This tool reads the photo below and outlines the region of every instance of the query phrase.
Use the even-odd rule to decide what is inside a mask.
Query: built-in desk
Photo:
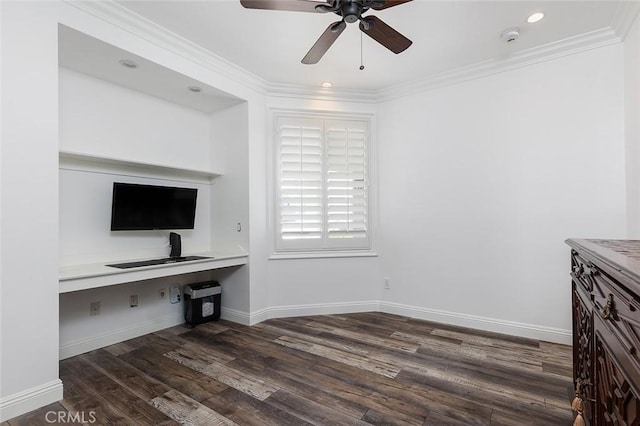
[[[59,293],[65,293],[137,281],[202,271],[245,265],[249,254],[238,250],[237,252],[222,252],[190,253],[190,255],[202,256],[206,258],[182,262],[147,266],[125,269],[120,269],[106,266],[108,262],[92,264],[65,266],[60,268],[59,277]]]

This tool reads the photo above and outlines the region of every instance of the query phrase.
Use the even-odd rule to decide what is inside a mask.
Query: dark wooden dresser
[[[573,374],[576,393],[582,403],[573,403],[577,418],[575,424],[586,424],[592,426],[615,425],[640,425],[640,240],[596,240],[570,239],[565,242],[571,247],[572,302],[573,334]]]

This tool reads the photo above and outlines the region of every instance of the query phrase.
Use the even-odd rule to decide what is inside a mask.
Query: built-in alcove
[[[59,29],[59,156],[60,336],[61,354],[66,357],[162,328],[181,323],[181,305],[172,305],[160,296],[159,289],[216,277],[223,286],[223,307],[243,305],[233,294],[246,292],[233,287],[248,285],[248,271],[240,267],[247,263],[248,231],[248,109],[246,101],[216,88],[206,82],[176,71],[170,65],[158,63],[62,25]],[[195,229],[181,231],[183,255],[197,254],[212,257],[206,260],[123,270],[106,267],[106,263],[168,256],[168,231],[110,231],[112,182],[121,182],[198,188]],[[129,293],[139,294],[140,305],[134,309],[128,306]],[[90,316],[89,305],[101,301],[101,315]]]

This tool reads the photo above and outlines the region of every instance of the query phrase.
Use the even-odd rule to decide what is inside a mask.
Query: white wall
[[[248,106],[246,102],[210,115],[211,143],[213,154],[212,163],[221,165],[217,168],[224,169],[224,174],[214,180],[214,189],[211,208],[214,216],[213,227],[216,248],[236,248],[240,245],[244,250],[248,250],[249,230],[248,218],[249,214],[248,125]],[[241,226],[241,231],[236,230],[239,222]]]
[[[289,259],[270,260],[268,264],[268,307],[270,317],[292,316],[377,310],[378,295],[373,285],[380,281],[378,257],[348,257],[344,258]]]
[[[634,239],[640,239],[640,15],[638,15],[624,42],[624,68],[625,118],[626,159],[627,179],[627,207],[628,237]]]
[[[2,328],[0,332],[1,363],[0,398],[0,421],[19,414],[26,408],[35,408],[62,398],[62,387],[58,377],[58,325],[58,207],[57,184],[58,128],[56,12],[56,4],[41,3],[35,12],[32,5],[19,2],[0,2],[1,22],[0,48],[2,53],[1,86],[2,117],[0,155],[0,191],[2,202],[0,229],[0,262],[2,266],[0,278]],[[30,399],[30,404],[22,404],[25,399]]]
[[[248,161],[249,141],[248,104],[244,103],[212,114],[210,119],[213,153],[212,164],[217,164],[224,169],[224,174],[214,181],[211,209],[213,213],[213,250],[228,248],[236,250],[239,246],[245,251],[249,251],[250,224],[249,219],[249,165]],[[250,311],[250,284],[249,267],[230,271],[222,282],[224,317],[237,320],[238,314],[243,318],[247,318]],[[236,228],[240,223],[240,231]]]
[[[4,80],[3,77],[4,72],[3,61],[3,44],[0,40],[0,233],[2,230],[2,195],[3,191],[2,186],[3,179],[2,166],[2,160],[3,156],[1,147],[4,141],[3,122],[4,122],[3,107],[5,102],[3,96],[2,98]],[[0,237],[0,377],[1,377],[4,364],[2,360],[3,359],[2,346],[2,340],[1,335],[4,334],[2,310],[3,303],[2,278],[2,265],[3,259],[1,254],[3,242]],[[3,35],[3,8],[0,6],[0,35]],[[0,388],[0,401],[2,397],[2,391]],[[0,421],[5,417],[0,414]]]
[[[266,96],[254,96],[248,104],[248,127],[247,131],[249,142],[248,158],[249,178],[249,220],[250,224],[249,261],[251,275],[249,296],[250,300],[250,309],[247,313],[247,323],[252,323],[251,312],[261,311],[267,307],[268,290],[267,281],[267,260],[268,255],[265,245],[264,237],[268,231],[268,225],[265,213],[267,194],[265,189],[267,157]]]
[[[624,238],[626,231],[625,198],[622,45],[614,45],[383,103],[380,107],[380,215],[382,274],[391,278],[392,289],[383,292],[383,304],[389,309],[427,318],[541,338],[567,340],[571,328],[570,315],[569,248],[562,242],[567,238]]]
[[[210,170],[211,146],[210,141],[209,114],[186,107],[65,68],[60,67],[60,149],[64,150],[125,159],[132,161],[201,170]]]

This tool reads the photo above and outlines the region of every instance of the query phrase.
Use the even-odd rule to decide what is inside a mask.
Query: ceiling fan
[[[359,26],[360,30],[388,49],[397,54],[406,50],[413,42],[375,16],[361,16],[370,9],[380,10],[406,3],[413,0],[326,0],[325,2],[309,0],[240,0],[241,6],[251,9],[260,9],[323,13],[332,12],[341,17],[342,19],[329,25],[324,32],[311,48],[302,60],[302,64],[316,64],[329,49],[346,27],[346,23],[353,23],[360,21]]]

